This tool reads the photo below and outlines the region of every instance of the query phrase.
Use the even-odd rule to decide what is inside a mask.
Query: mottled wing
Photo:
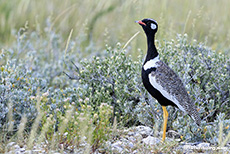
[[[162,95],[171,101],[181,110],[189,114],[198,125],[199,125],[201,120],[194,104],[191,100],[183,84],[183,83],[176,73],[164,63],[162,61],[158,61],[156,64],[156,70],[151,72],[149,75],[149,79],[152,86],[156,89],[161,92]]]

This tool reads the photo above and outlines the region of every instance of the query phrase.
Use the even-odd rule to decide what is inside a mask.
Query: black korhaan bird
[[[143,64],[142,69],[142,81],[144,86],[147,90],[161,105],[163,109],[164,124],[163,131],[163,136],[162,140],[164,141],[166,136],[166,131],[168,115],[166,108],[167,105],[171,105],[176,107],[188,114],[199,126],[201,121],[201,120],[194,104],[191,100],[181,80],[175,72],[163,62],[159,59],[159,55],[155,46],[155,34],[158,29],[158,25],[156,21],[148,18],[149,19],[144,19],[140,21],[135,21],[141,25],[146,35],[148,48],[146,58]]]

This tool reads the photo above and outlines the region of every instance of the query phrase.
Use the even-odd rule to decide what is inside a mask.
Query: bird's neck
[[[149,61],[149,60],[153,59],[158,56],[158,54],[155,44],[155,35],[150,35],[148,36],[147,37],[147,42],[148,48],[146,57],[145,62]]]

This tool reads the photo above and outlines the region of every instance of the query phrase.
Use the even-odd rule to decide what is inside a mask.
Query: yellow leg
[[[164,126],[163,124],[163,136],[162,140],[164,143],[166,135],[167,122],[168,118],[168,114],[167,110],[165,106],[162,106],[163,110]]]

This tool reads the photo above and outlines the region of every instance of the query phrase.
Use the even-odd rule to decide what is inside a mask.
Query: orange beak
[[[146,25],[144,22],[140,21],[135,21],[135,22],[140,24],[141,25],[147,26]]]

